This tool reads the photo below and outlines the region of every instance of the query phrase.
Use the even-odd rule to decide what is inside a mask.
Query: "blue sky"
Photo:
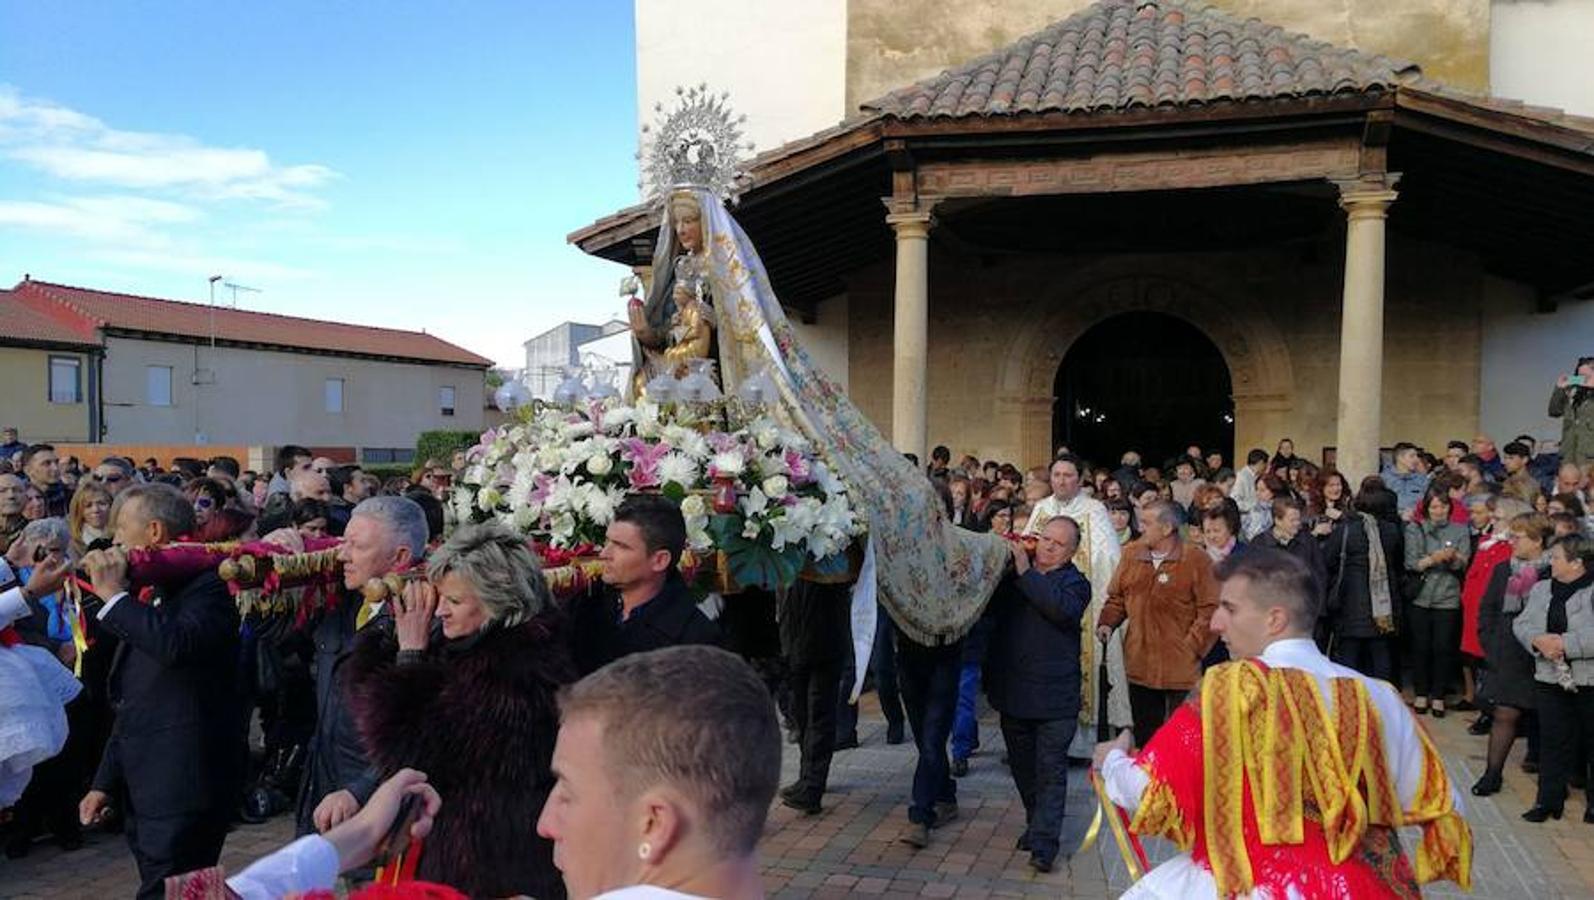
[[[636,200],[635,58],[631,0],[268,2],[41,3],[34,0],[0,0],[0,285],[11,286],[27,272],[40,279],[170,298],[204,300],[213,273],[264,292],[237,294],[240,308],[430,331],[506,365],[521,365],[520,342],[565,319],[598,320],[623,312],[616,288],[626,269],[582,254],[564,241],[566,233]]]

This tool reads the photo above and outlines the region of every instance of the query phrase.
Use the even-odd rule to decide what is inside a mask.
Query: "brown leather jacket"
[[[1124,642],[1125,666],[1128,680],[1133,684],[1165,690],[1188,689],[1198,684],[1201,661],[1216,639],[1208,628],[1218,601],[1218,588],[1208,556],[1198,548],[1180,541],[1158,567],[1153,566],[1150,548],[1142,539],[1128,544],[1108,589],[1108,597],[1098,623],[1115,628],[1128,619]]]

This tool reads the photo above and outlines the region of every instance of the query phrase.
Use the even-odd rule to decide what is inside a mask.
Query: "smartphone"
[[[1573,374],[1568,377],[1567,386],[1584,387],[1591,386],[1586,383],[1585,377],[1579,374]]]

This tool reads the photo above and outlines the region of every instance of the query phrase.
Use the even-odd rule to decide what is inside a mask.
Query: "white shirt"
[[[272,900],[313,891],[333,889],[339,872],[340,861],[335,847],[321,835],[307,835],[255,862],[237,875],[227,879],[227,887],[246,900]]]
[[[1242,514],[1249,512],[1255,507],[1258,501],[1256,493],[1257,473],[1248,465],[1240,468],[1236,475],[1235,482],[1230,492],[1230,496],[1235,502]]]
[[[598,895],[594,900],[711,900],[696,895],[675,891],[665,888],[646,885],[638,885],[618,889]]]

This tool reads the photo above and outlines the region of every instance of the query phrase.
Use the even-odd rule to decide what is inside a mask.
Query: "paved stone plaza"
[[[864,746],[838,754],[824,813],[808,818],[776,805],[763,849],[769,891],[776,898],[825,898],[857,895],[951,897],[1030,896],[1102,898],[1116,896],[1126,885],[1125,873],[1107,834],[1097,846],[1045,876],[1035,875],[1013,845],[1021,829],[1021,808],[1000,758],[1000,735],[989,721],[981,730],[985,747],[971,761],[970,776],[959,781],[962,818],[933,833],[931,846],[918,852],[896,840],[905,821],[905,801],[913,763],[912,747],[883,744],[884,725],[869,699],[859,730]],[[1582,805],[1577,798],[1568,803],[1566,820],[1535,827],[1519,821],[1518,814],[1530,804],[1534,783],[1512,760],[1503,793],[1483,801],[1467,796],[1476,842],[1473,897],[1483,900],[1594,896],[1594,827],[1581,823]],[[130,896],[135,881],[132,863],[119,836],[92,834],[83,850],[66,856],[44,842],[25,861],[0,860],[0,898],[114,898]],[[1466,716],[1455,715],[1439,722],[1428,719],[1456,779],[1468,786],[1482,768],[1483,740],[1465,735]],[[233,871],[291,838],[291,819],[281,816],[264,826],[238,828],[228,840],[224,861]],[[1093,800],[1082,769],[1072,773],[1064,846],[1077,845],[1089,821]],[[1466,896],[1447,883],[1429,891],[1430,896]],[[795,770],[795,748],[788,744],[785,763],[788,776]],[[1155,861],[1171,852],[1163,845],[1150,847]]]

